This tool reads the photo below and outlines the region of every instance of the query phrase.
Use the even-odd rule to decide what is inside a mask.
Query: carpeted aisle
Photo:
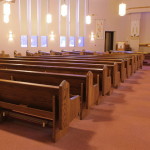
[[[111,96],[103,97],[101,104],[93,107],[89,115],[83,120],[74,120],[71,125],[67,134],[56,143],[52,143],[50,140],[50,130],[24,123],[15,121],[3,122],[0,125],[0,150],[149,150],[150,148],[150,66],[144,66],[142,70],[137,71],[134,75],[121,84],[119,88],[114,90]]]

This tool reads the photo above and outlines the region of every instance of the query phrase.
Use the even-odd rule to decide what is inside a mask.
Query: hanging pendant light
[[[52,15],[51,14],[47,14],[46,18],[46,22],[49,24],[52,23]]]
[[[3,18],[4,23],[9,23],[9,16],[8,15],[4,15]]]
[[[4,23],[9,23],[10,9],[10,4],[8,3],[4,3],[3,6],[3,19]]]
[[[125,3],[121,3],[120,5],[119,3],[119,15],[122,16],[126,15],[126,4]]]
[[[10,4],[8,3],[4,3],[3,6],[3,14],[6,15],[10,15]]]
[[[13,0],[4,0],[7,2],[11,2]]]
[[[13,34],[11,30],[9,33],[9,39],[7,40],[12,41],[13,41]]]
[[[63,17],[67,16],[67,5],[65,4],[65,0],[64,0],[64,4],[61,5],[61,14]]]
[[[89,0],[88,1],[88,15],[86,17],[86,24],[91,24],[91,16],[89,14]]]
[[[50,4],[49,0],[48,0],[47,4],[47,8],[48,14],[46,16],[46,23],[50,24],[51,22],[52,24],[52,15],[49,13],[50,9]]]
[[[91,24],[91,16],[89,15],[87,16],[86,17],[86,24]]]
[[[90,37],[92,42],[93,41],[95,40],[95,36],[93,32],[92,31]]]
[[[53,31],[51,31],[50,38],[51,41],[54,41],[55,40],[55,36]]]

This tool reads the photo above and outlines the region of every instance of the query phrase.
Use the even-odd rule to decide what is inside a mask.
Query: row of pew
[[[144,57],[145,58],[143,64],[147,66],[150,66],[150,53],[146,53],[145,52]]]
[[[46,52],[39,50],[36,51],[38,52],[32,52],[29,50],[26,51],[26,56],[40,56],[45,55],[43,56],[49,55],[47,56],[52,55],[63,56],[70,55],[68,56],[73,55],[101,55],[116,54],[114,55],[123,54],[135,54],[133,53],[137,54],[137,51],[136,53],[133,51],[118,51],[112,50],[105,52],[96,51],[86,50],[85,49],[81,50],[77,50],[73,49],[74,50],[68,50],[62,49],[61,51],[51,50],[48,51],[50,52]],[[22,56],[20,52],[19,54],[15,49],[14,53],[14,57],[21,56]],[[144,54],[146,53],[141,53]],[[140,53],[139,51],[138,53]]]
[[[52,127],[52,131],[51,136],[54,142],[66,133],[70,123],[74,118],[78,118],[83,119],[90,112],[90,107],[101,102],[102,96],[111,95],[113,88],[118,88],[121,82],[123,82],[139,69],[142,68],[143,62],[143,54],[111,54],[107,55],[82,55],[52,56],[47,55],[35,56],[23,56],[12,58],[0,58],[0,115],[1,121],[8,117],[16,118],[40,124],[42,124],[43,127],[48,126]]]

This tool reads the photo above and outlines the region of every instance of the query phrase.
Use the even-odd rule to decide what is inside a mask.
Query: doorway
[[[105,31],[105,52],[110,52],[108,51],[113,50],[114,42],[114,31]]]

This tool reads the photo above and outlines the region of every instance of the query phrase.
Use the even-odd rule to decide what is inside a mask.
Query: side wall
[[[141,26],[140,31],[141,29],[140,43],[150,43],[150,12],[148,13],[149,12],[145,13],[142,13],[141,16]]]
[[[115,33],[115,42],[118,41],[128,41],[129,39],[130,27],[130,15],[127,15],[123,17],[118,16],[118,9],[119,1],[109,0],[89,0],[89,12],[91,16],[92,14],[92,24],[90,25],[86,25],[85,30],[85,47],[80,48],[78,47],[74,47],[72,48],[68,47],[64,48],[69,50],[74,49],[80,49],[78,50],[87,49],[99,51],[104,51],[105,36],[103,36],[103,39],[95,39],[95,41],[90,41],[90,36],[91,32],[96,32],[96,20],[99,19],[104,21],[104,32],[107,31],[114,31]],[[20,33],[19,12],[19,2],[18,0],[13,4],[11,4],[11,8],[10,23],[7,24],[3,23],[3,6],[1,1],[0,6],[0,27],[1,25],[0,32],[0,50],[5,50],[5,52],[10,54],[10,56],[14,56],[13,55],[14,50],[16,50],[24,55],[25,55],[26,50],[35,51],[39,50],[48,51],[51,49],[58,50],[58,51],[63,49],[59,47],[59,37],[58,18],[59,20],[58,13],[59,13],[58,8],[58,0],[53,1],[51,0],[51,5],[53,5],[54,6],[50,8],[52,12],[53,18],[53,22],[50,26],[50,28],[54,30],[55,36],[55,41],[51,42],[53,41],[48,40],[48,45],[50,45],[46,48],[36,47],[38,48],[31,48],[30,46],[26,48],[21,48],[20,45]],[[8,37],[9,31],[13,31],[14,40],[12,41],[8,41]],[[28,39],[28,43],[30,44],[30,39]]]

